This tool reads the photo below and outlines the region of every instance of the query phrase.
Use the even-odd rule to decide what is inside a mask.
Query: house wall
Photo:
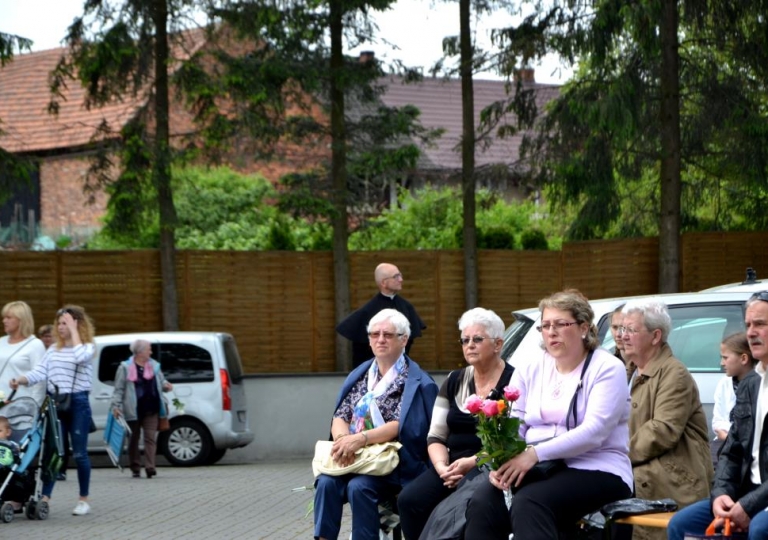
[[[41,210],[40,225],[43,233],[54,238],[65,235],[76,239],[86,237],[101,226],[100,220],[106,209],[107,195],[100,189],[86,195],[83,191],[86,175],[89,165],[88,156],[84,154],[75,155],[48,157],[42,159],[40,163],[40,200]]]

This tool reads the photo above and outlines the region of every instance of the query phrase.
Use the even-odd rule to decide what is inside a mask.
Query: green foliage
[[[461,196],[457,188],[424,188],[413,195],[409,192],[401,192],[399,199],[399,209],[385,210],[380,216],[372,218],[350,235],[350,249],[362,250],[411,249],[458,249],[462,247],[462,209]],[[521,234],[529,228],[544,226],[553,238],[553,244],[559,247],[561,241],[557,223],[544,223],[537,215],[535,205],[527,202],[507,203],[484,189],[477,193],[477,207],[478,247],[486,249],[519,249]]]
[[[547,250],[549,246],[545,235],[540,229],[530,229],[523,232],[521,238],[521,242],[523,250]]]
[[[303,220],[284,215],[272,204],[278,195],[270,183],[258,176],[245,176],[223,167],[214,169],[188,168],[174,171],[175,199],[178,216],[176,235],[177,246],[181,249],[198,249],[257,250],[272,249],[295,250],[328,249],[330,242],[330,229],[325,223],[309,223]],[[130,234],[115,231],[107,225],[89,244],[89,249],[156,248],[159,244],[159,228],[156,207],[143,213],[138,227]],[[111,207],[106,218],[108,224],[116,216]],[[151,194],[143,194],[151,200]]]

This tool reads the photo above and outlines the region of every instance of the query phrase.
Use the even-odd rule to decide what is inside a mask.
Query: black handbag
[[[567,468],[564,459],[554,459],[552,460],[546,460],[536,463],[525,475],[520,485],[511,487],[511,491],[515,493],[524,486],[531,483],[547,479],[553,476],[554,474]]]
[[[62,394],[58,393],[58,387],[57,389],[57,393],[54,398],[54,402],[58,413],[66,413],[70,411],[71,405],[71,393]]]

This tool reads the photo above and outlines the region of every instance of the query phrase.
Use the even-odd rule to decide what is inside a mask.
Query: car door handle
[[[94,399],[99,400],[109,400],[112,398],[112,394],[106,393],[107,392],[103,392],[96,395],[95,394]]]

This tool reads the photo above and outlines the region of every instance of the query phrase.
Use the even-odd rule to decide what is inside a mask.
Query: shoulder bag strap
[[[590,351],[586,358],[581,372],[579,381],[569,406],[569,412],[571,413],[566,415],[566,429],[570,431],[570,414],[573,418],[573,427],[576,427],[577,423],[577,398],[582,388],[584,375],[591,361],[594,351]]]
[[[30,336],[23,344],[10,355],[0,371],[0,377],[10,362],[10,361],[14,356],[28,345],[34,338],[34,336]]]

